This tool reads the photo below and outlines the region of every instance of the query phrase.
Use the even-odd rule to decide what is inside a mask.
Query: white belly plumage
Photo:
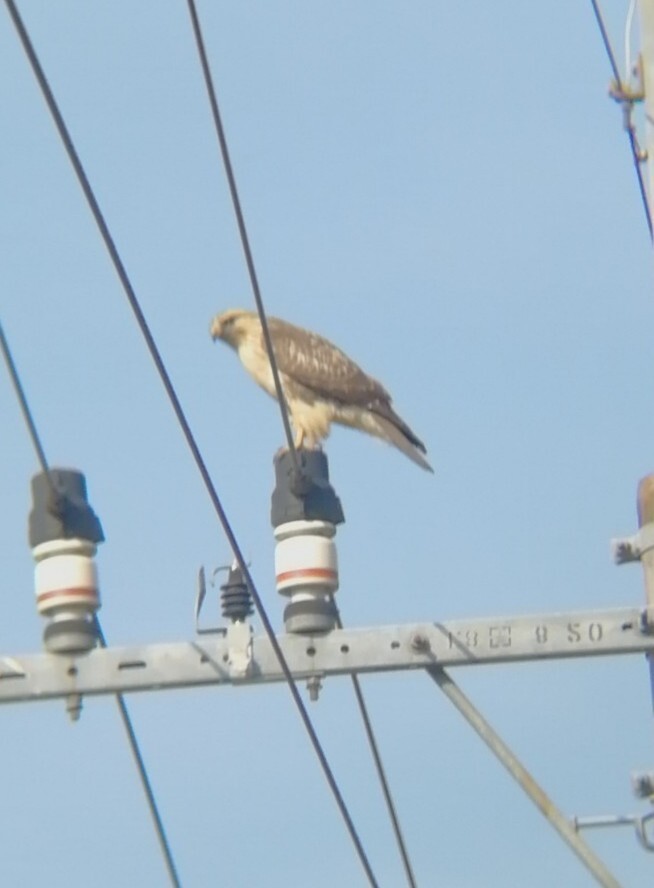
[[[339,421],[334,403],[318,398],[310,400],[293,396],[294,383],[284,374],[280,372],[280,379],[293,426],[305,446],[312,447],[318,446],[329,434],[331,421]],[[239,349],[239,356],[245,368],[255,381],[272,397],[277,398],[277,394],[271,367],[266,354],[258,343],[244,342]]]

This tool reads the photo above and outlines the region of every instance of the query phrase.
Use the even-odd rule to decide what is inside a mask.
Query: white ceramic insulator
[[[97,572],[94,558],[97,548],[92,542],[76,538],[72,539],[48,541],[37,546],[31,551],[36,562],[35,573],[35,584],[37,607],[41,614],[52,615],[61,610],[70,610],[94,612],[100,607]]]
[[[279,525],[274,531],[277,542],[275,553],[275,567],[277,591],[281,594],[291,596],[296,600],[300,600],[304,597],[313,598],[317,595],[332,595],[338,588],[338,570],[336,549],[333,539],[336,529],[332,523],[320,521],[295,521]]]

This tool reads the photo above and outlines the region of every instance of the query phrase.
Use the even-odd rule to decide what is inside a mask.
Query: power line
[[[411,863],[392,795],[381,756],[367,708],[359,679],[356,674],[352,674],[351,679],[370,748],[393,829],[400,853],[408,884],[413,888],[417,886]]]
[[[654,238],[653,226],[647,193],[642,173],[642,154],[635,132],[633,125],[631,123],[626,127],[628,137],[641,200],[645,215],[650,238]]]
[[[300,716],[370,884],[376,888],[377,883],[357,832],[337,783],[296,685],[241,550],[223,507],[189,424],[141,308],[128,275],[118,252],[98,203],[24,24],[13,0],[4,0],[24,50],[96,223],[170,401],[177,419],[233,553],[252,595],[259,616],[281,668]]]
[[[266,313],[261,295],[230,157],[213,78],[206,51],[201,25],[194,0],[187,0],[192,25],[220,149],[255,300],[265,340],[285,432],[297,472],[298,463],[291,432],[287,405],[281,385],[276,357],[270,337]],[[355,695],[391,821],[409,885],[414,888],[416,884],[409,857],[376,739],[359,680],[354,673],[351,677]],[[338,629],[343,628],[340,616],[336,610]]]
[[[592,7],[600,33],[601,37],[612,71],[615,82],[621,87],[621,79],[615,56],[612,49],[603,18],[597,0],[591,0]]]
[[[404,868],[408,884],[413,888],[417,886],[410,859],[399,820],[374,731],[372,725],[358,675],[354,672],[351,677],[355,695],[377,773]],[[336,621],[339,629],[343,628],[342,621],[333,596],[332,601],[336,611]]]
[[[146,768],[123,695],[117,692],[115,698],[141,782],[156,832],[171,884],[176,888],[181,888],[181,884],[173,857]],[[107,648],[107,643],[97,615],[95,615],[95,624],[99,642],[102,648]]]
[[[52,481],[47,460],[21,381],[2,326],[0,321],[0,346],[25,423],[41,469],[50,482],[53,494],[57,497],[57,492]]]
[[[282,387],[266,314],[264,308],[252,253],[239,197],[210,68],[205,48],[201,27],[194,0],[187,0],[195,39],[200,60],[226,175],[254,297],[270,362],[275,389],[280,407],[281,416],[289,450],[292,455],[295,471],[299,474],[299,463],[288,414],[287,406]]]
[[[591,0],[591,4],[613,75],[616,90],[610,94],[620,103],[623,110],[623,125],[628,137],[633,163],[642,204],[650,237],[652,239],[654,235],[650,208],[642,171],[642,165],[643,155],[639,145],[632,118],[633,103],[634,98],[624,86],[619,71],[599,5],[598,0]]]
[[[171,883],[176,888],[180,888],[180,883],[172,854],[138,742],[127,707],[122,694],[117,693],[115,697],[131,750],[134,758]],[[42,471],[46,474],[55,496],[59,496],[51,476],[49,467],[33,416],[2,326],[0,321],[0,345],[23,416]],[[107,648],[106,640],[97,614],[94,618],[97,637],[101,647]]]

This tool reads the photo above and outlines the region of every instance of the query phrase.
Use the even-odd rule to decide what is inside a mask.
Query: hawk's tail
[[[379,427],[380,436],[395,446],[413,461],[424,469],[433,473],[433,469],[425,457],[426,449],[423,443],[389,406],[382,415],[375,410],[375,418]]]

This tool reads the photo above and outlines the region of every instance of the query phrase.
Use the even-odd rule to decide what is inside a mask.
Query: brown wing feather
[[[390,405],[390,396],[380,383],[363,372],[360,367],[343,352],[325,338],[276,318],[269,318],[269,328],[278,368],[292,380],[308,389],[317,397],[332,399],[345,403],[372,407],[376,403]]]
[[[407,441],[421,452],[426,453],[425,445],[391,407],[391,396],[378,381],[368,375],[342,351],[327,339],[277,318],[269,318],[269,328],[278,368],[293,382],[315,397],[329,399],[366,408],[378,416],[392,424]]]

